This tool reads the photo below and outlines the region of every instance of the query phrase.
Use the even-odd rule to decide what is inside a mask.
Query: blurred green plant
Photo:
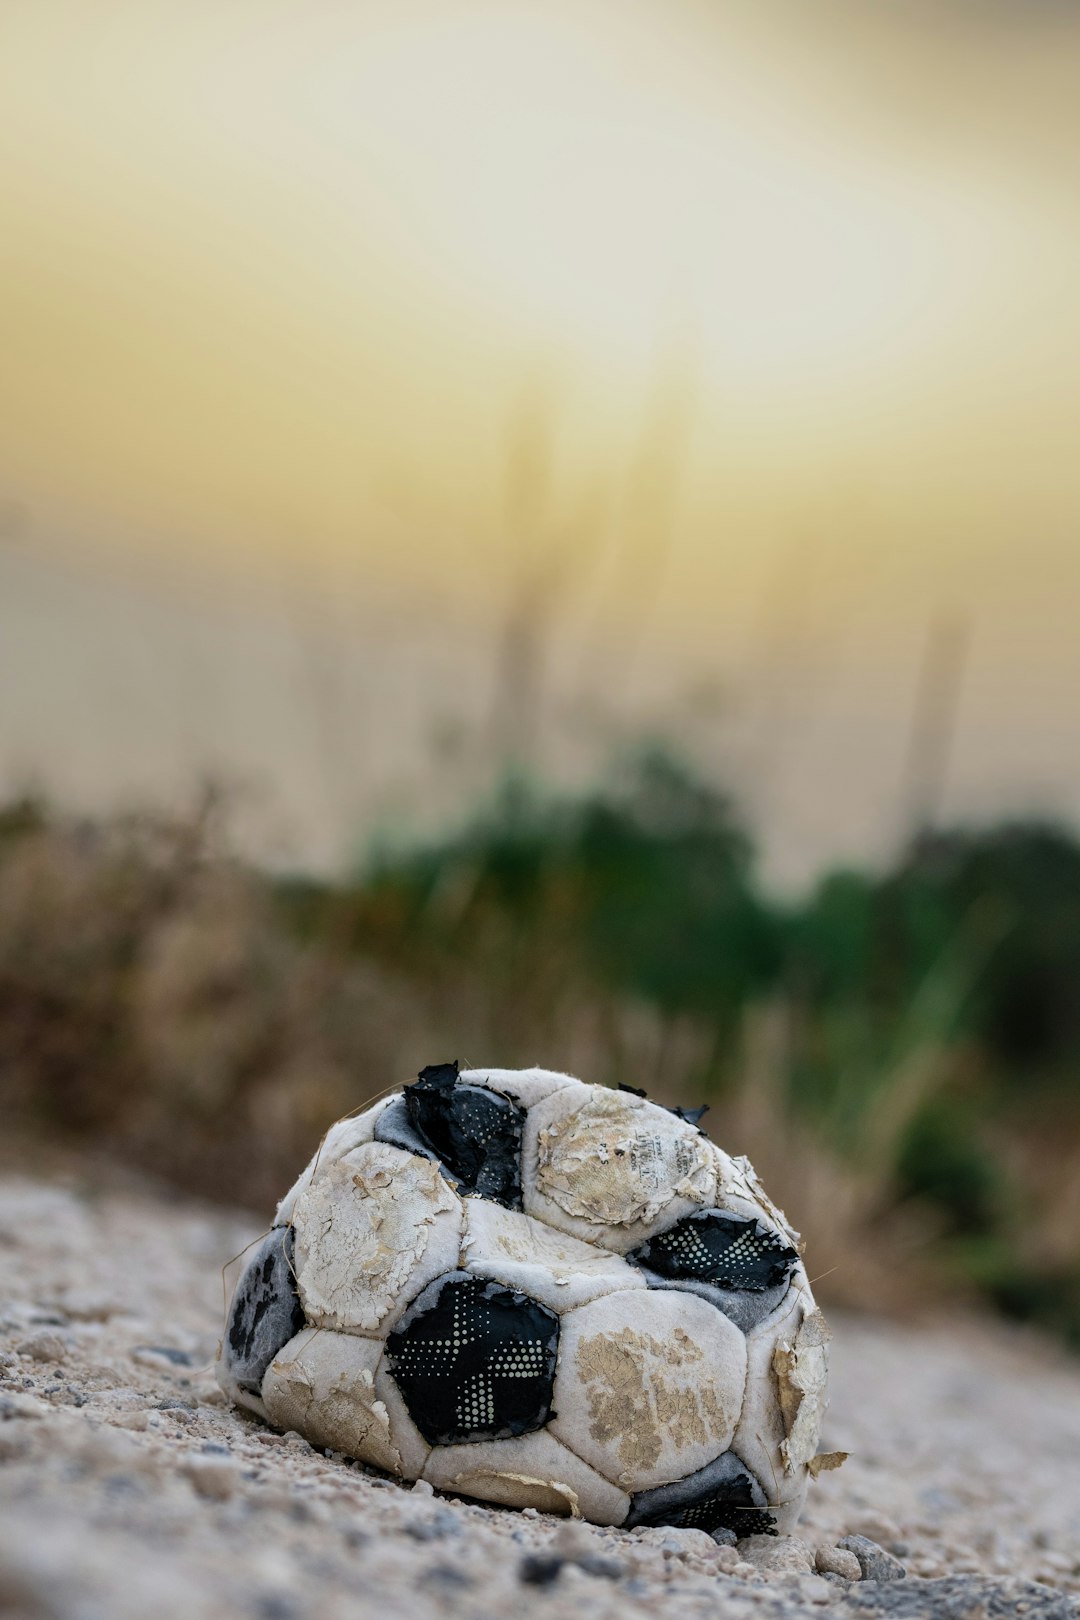
[[[551,953],[603,990],[639,996],[667,1016],[690,1011],[725,1024],[775,976],[780,958],[774,916],[756,894],[751,881],[751,845],[727,801],[662,754],[648,753],[613,787],[575,801],[548,801],[520,782],[507,784],[492,810],[453,840],[408,854],[377,857],[363,881],[375,928],[366,931],[366,942],[385,937],[393,919],[408,950],[420,930],[435,948],[458,958],[497,941],[500,951],[509,943],[528,960],[530,976],[541,950]]]
[[[645,1083],[666,1101],[711,1097],[722,1137],[768,1164],[778,1135],[786,1141],[774,1179],[797,1189],[804,1225],[828,1228],[837,1198],[851,1230],[833,1235],[834,1250],[882,1243],[882,1227],[912,1219],[907,1234],[892,1234],[906,1259],[934,1257],[943,1278],[1048,1320],[1038,1285],[1045,1232],[1061,1221],[1060,1199],[1040,1194],[1040,1179],[1016,1161],[1015,1145],[1034,1136],[1024,1110],[1034,1091],[1042,1098],[1037,1123],[1069,1117],[1066,1135],[1074,1160],[1080,1148],[1080,1108],[1074,1076],[1080,1056],[1080,1008],[1070,986],[1080,983],[1080,849],[1063,830],[1032,824],[919,836],[887,873],[832,872],[798,905],[772,902],[756,880],[751,840],[726,798],[662,752],[632,758],[611,783],[567,801],[514,782],[464,830],[423,848],[376,855],[347,898],[351,948],[385,957],[420,984],[438,983],[459,1038],[523,1063],[541,1053],[610,1082]],[[1073,1283],[1068,1263],[1055,1271],[1055,1322],[1080,1312],[1063,1301]],[[861,1260],[840,1292],[860,1298],[871,1261]],[[762,1041],[756,1012],[767,1012],[772,1033]],[[1060,1198],[1073,1198],[1073,1178],[1065,1176]]]

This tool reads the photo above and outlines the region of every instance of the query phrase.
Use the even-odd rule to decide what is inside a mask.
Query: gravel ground
[[[832,1408],[822,1446],[851,1450],[849,1464],[816,1484],[797,1536],[719,1547],[700,1531],[612,1531],[441,1498],[428,1486],[406,1487],[269,1429],[224,1403],[209,1370],[222,1315],[221,1265],[256,1235],[250,1218],[118,1182],[114,1173],[64,1170],[0,1176],[0,1616],[42,1620],[193,1620],[220,1615],[257,1620],[378,1616],[378,1620],[545,1620],[719,1616],[755,1620],[833,1612],[844,1620],[880,1615],[982,1620],[1011,1615],[1057,1620],[1080,1615],[1080,1369],[1038,1342],[977,1321],[910,1326],[851,1318],[835,1321]],[[848,1535],[869,1537],[881,1549],[862,1556],[906,1571],[906,1579],[847,1579],[857,1562],[835,1548]]]

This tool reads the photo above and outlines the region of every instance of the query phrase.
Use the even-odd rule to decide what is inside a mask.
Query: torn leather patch
[[[786,1436],[779,1448],[786,1473],[792,1474],[809,1465],[816,1454],[821,1425],[827,1405],[827,1347],[831,1337],[830,1331],[820,1310],[814,1309],[803,1318],[792,1342],[781,1341],[774,1350],[773,1365]]]
[[[826,1453],[819,1453],[809,1459],[807,1463],[808,1470],[812,1478],[817,1479],[822,1472],[832,1471],[840,1468],[850,1455],[847,1451],[835,1451]]]
[[[462,1204],[436,1164],[386,1143],[365,1143],[329,1167],[302,1195],[296,1205],[296,1274],[307,1320],[324,1328],[367,1332],[378,1328],[429,1280],[446,1272],[457,1262],[463,1218]]]
[[[631,1095],[593,1086],[585,1100],[570,1113],[555,1117],[538,1132],[537,1191],[569,1215],[602,1226],[630,1225],[636,1222],[650,1222],[677,1197],[708,1206],[715,1195],[716,1174],[708,1140],[667,1111]]]
[[[403,1095],[408,1121],[422,1143],[436,1156],[462,1192],[493,1200],[513,1209],[522,1208],[521,1155],[525,1110],[499,1092],[461,1082],[456,1062],[425,1067],[414,1084],[405,1088]]]

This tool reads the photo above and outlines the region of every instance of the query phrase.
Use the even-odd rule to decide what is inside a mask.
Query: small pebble
[[[848,1535],[837,1544],[840,1549],[852,1552],[858,1562],[863,1580],[889,1581],[905,1578],[906,1570],[900,1562],[877,1543],[862,1535]]]
[[[831,1573],[848,1581],[857,1581],[861,1579],[862,1573],[861,1565],[854,1552],[848,1549],[824,1543],[815,1548],[815,1566],[819,1574]]]
[[[812,1574],[814,1570],[814,1553],[809,1545],[796,1537],[759,1534],[741,1539],[738,1544],[738,1551],[742,1561],[765,1573],[791,1575]]]
[[[544,1587],[552,1585],[559,1577],[567,1560],[557,1555],[547,1554],[530,1554],[521,1560],[518,1571],[520,1580],[523,1584]]]
[[[209,1500],[220,1501],[228,1500],[235,1492],[239,1482],[238,1472],[230,1461],[214,1457],[199,1456],[186,1462],[181,1469],[199,1495]]]
[[[34,1396],[18,1392],[11,1392],[0,1396],[0,1420],[11,1418],[33,1419],[42,1417],[51,1410],[47,1404]]]
[[[432,1519],[425,1518],[414,1521],[407,1522],[401,1527],[404,1534],[419,1542],[428,1542],[442,1538],[445,1533]]]
[[[708,1533],[697,1529],[659,1526],[638,1528],[634,1533],[638,1539],[648,1545],[655,1545],[668,1557],[682,1557],[689,1554],[706,1554],[712,1557],[716,1543]]]
[[[189,1352],[173,1346],[163,1346],[143,1345],[134,1347],[130,1353],[132,1359],[143,1364],[153,1365],[162,1361],[174,1366],[189,1367],[195,1364],[195,1357]]]
[[[439,1564],[433,1566],[421,1575],[420,1579],[422,1583],[462,1589],[471,1587],[474,1583],[472,1577],[462,1570],[450,1564]]]
[[[68,1344],[56,1333],[42,1332],[30,1336],[20,1342],[16,1347],[20,1354],[33,1360],[46,1363],[54,1363],[64,1361],[68,1354]]]
[[[549,1543],[549,1551],[565,1560],[575,1560],[594,1554],[597,1549],[597,1544],[592,1533],[581,1522],[570,1520],[560,1525]]]
[[[620,1580],[624,1573],[623,1566],[615,1560],[593,1553],[577,1558],[576,1563],[577,1567],[589,1575],[610,1580]]]

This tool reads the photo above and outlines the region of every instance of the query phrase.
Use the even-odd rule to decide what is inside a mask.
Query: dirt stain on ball
[[[615,1444],[617,1456],[627,1474],[656,1466],[666,1440],[679,1448],[704,1444],[730,1427],[730,1419],[709,1380],[688,1384],[684,1371],[705,1359],[704,1352],[683,1329],[676,1329],[670,1340],[660,1340],[627,1326],[616,1332],[606,1331],[581,1339],[575,1363],[589,1403],[591,1436],[601,1445]],[[676,1378],[664,1377],[664,1366],[680,1375]]]

